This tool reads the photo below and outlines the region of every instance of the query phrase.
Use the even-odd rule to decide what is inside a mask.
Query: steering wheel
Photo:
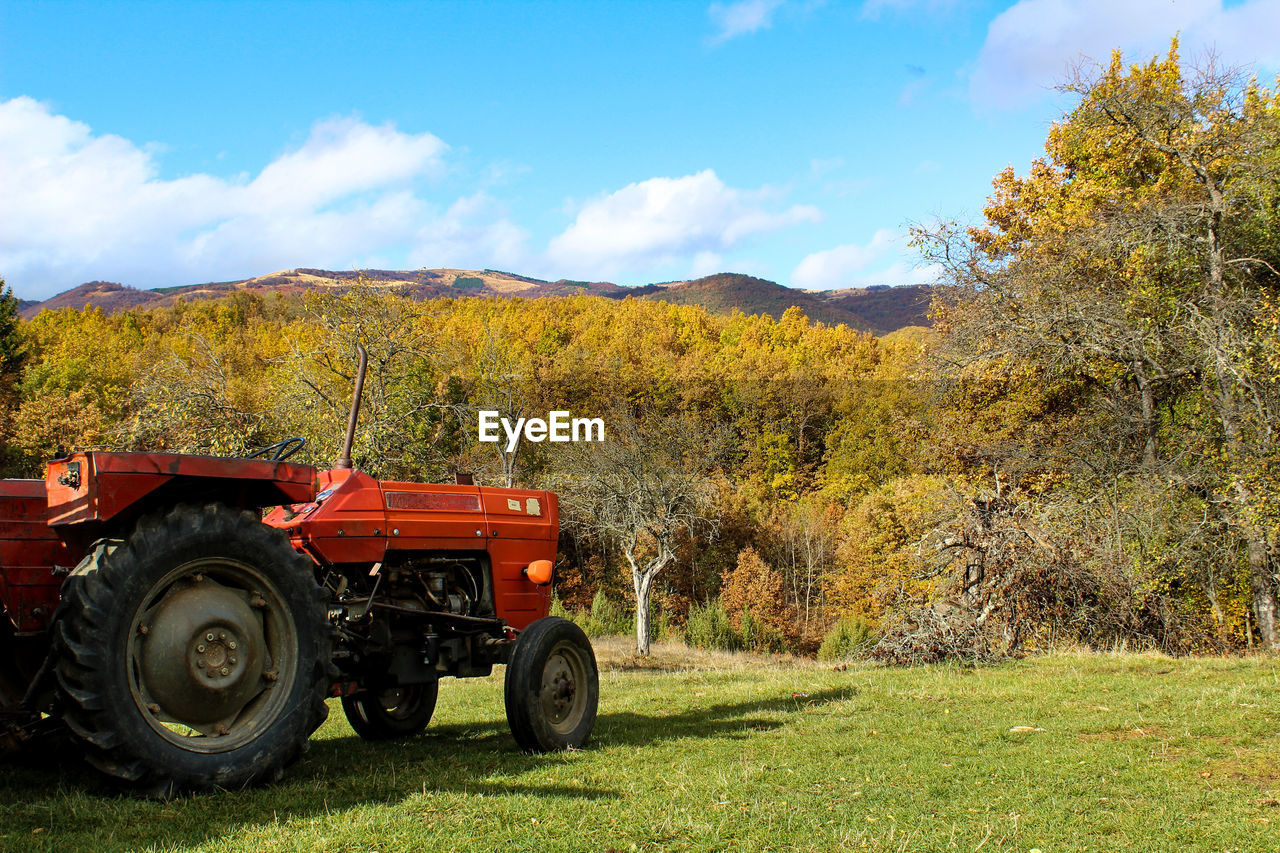
[[[244,458],[267,458],[273,461],[283,461],[297,453],[306,444],[306,437],[295,436],[259,448],[247,454]]]

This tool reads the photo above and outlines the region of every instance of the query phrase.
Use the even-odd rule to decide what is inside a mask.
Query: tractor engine
[[[432,682],[441,677],[488,675],[494,662],[503,658],[502,645],[488,630],[494,617],[493,589],[486,559],[472,555],[408,555],[392,564],[376,565],[374,576],[357,579],[363,590],[354,593],[345,574],[340,580],[331,616],[340,638],[334,658],[343,682],[360,683],[369,690]],[[350,684],[342,684],[339,691],[350,688]]]

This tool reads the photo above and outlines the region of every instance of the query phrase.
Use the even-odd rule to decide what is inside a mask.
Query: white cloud
[[[630,185],[584,205],[568,228],[550,242],[547,253],[548,261],[579,276],[612,277],[623,271],[636,272],[705,253],[720,252],[739,245],[754,236],[822,218],[817,208],[803,204],[775,211],[778,193],[770,189],[742,190],[726,186],[711,169],[699,173],[677,178],[658,177]]]
[[[715,274],[722,271],[724,267],[723,257],[718,253],[710,251],[701,251],[696,254],[690,267],[690,278],[699,278]]]
[[[442,173],[447,145],[430,133],[412,134],[347,118],[318,122],[300,148],[282,154],[254,176],[228,178],[199,173],[167,180],[159,177],[156,146],[141,146],[115,135],[95,135],[87,125],[52,112],[48,106],[25,96],[0,103],[0,182],[4,187],[4,217],[0,221],[0,272],[24,298],[42,298],[88,279],[108,279],[146,287],[232,278],[302,265],[347,269],[408,247],[426,257],[433,246],[441,250],[440,264],[464,256],[479,260],[514,252],[524,234],[487,208],[480,224],[472,200],[439,210],[414,194],[418,182]]]
[[[1280,60],[1280,0],[1250,0],[1227,7],[1222,0],[1123,0],[1022,0],[993,19],[970,78],[970,93],[977,103],[999,107],[1016,107],[1046,95],[1083,56],[1105,64],[1114,48],[1122,48],[1129,59],[1138,61],[1166,53],[1172,36],[1179,34],[1184,57],[1213,48],[1227,64],[1261,64],[1273,68]]]
[[[441,157],[447,146],[430,133],[414,135],[400,133],[389,125],[374,127],[354,119],[336,119],[316,124],[302,148],[279,157],[262,170],[248,187],[259,203],[292,208],[311,209],[366,191],[400,183],[420,176],[439,173],[442,168]]]
[[[882,284],[891,285],[931,283],[940,271],[933,267],[918,267],[900,257],[905,246],[903,234],[887,229],[880,229],[867,244],[847,244],[811,254],[804,258],[791,274],[791,286],[803,289],[818,290]]]
[[[507,212],[499,202],[483,191],[458,200],[443,212],[430,217],[417,229],[408,258],[410,267],[454,267],[471,269],[497,267],[519,271],[537,262],[527,248],[528,232],[508,220]]]
[[[718,44],[736,37],[771,27],[775,13],[783,4],[783,0],[740,0],[728,3],[712,2],[707,13],[718,30],[711,38],[712,44]]]

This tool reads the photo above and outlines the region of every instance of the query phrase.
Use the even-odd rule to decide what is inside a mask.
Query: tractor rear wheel
[[[429,723],[435,708],[438,692],[438,682],[402,686],[379,691],[362,690],[343,698],[342,705],[345,714],[354,731],[361,737],[370,740],[381,740],[410,737],[423,731]]]
[[[580,627],[568,620],[557,617],[546,617],[533,623],[520,634],[507,667],[504,686],[506,712],[510,728],[519,747],[527,753],[546,752],[581,747],[589,737],[596,718],[599,694],[597,665],[590,642]]]
[[[84,742],[88,762],[137,792],[163,798],[190,791],[243,787],[276,779],[305,748],[308,736],[324,721],[330,642],[324,595],[307,560],[294,551],[282,533],[260,523],[254,515],[215,504],[200,508],[185,505],[140,520],[128,540],[99,543],[68,580],[55,624],[57,671],[67,725]]]

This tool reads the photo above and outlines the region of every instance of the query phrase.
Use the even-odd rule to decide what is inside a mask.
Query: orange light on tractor
[[[551,582],[553,570],[553,562],[550,560],[534,560],[524,571],[525,576],[536,585],[545,585]]]

